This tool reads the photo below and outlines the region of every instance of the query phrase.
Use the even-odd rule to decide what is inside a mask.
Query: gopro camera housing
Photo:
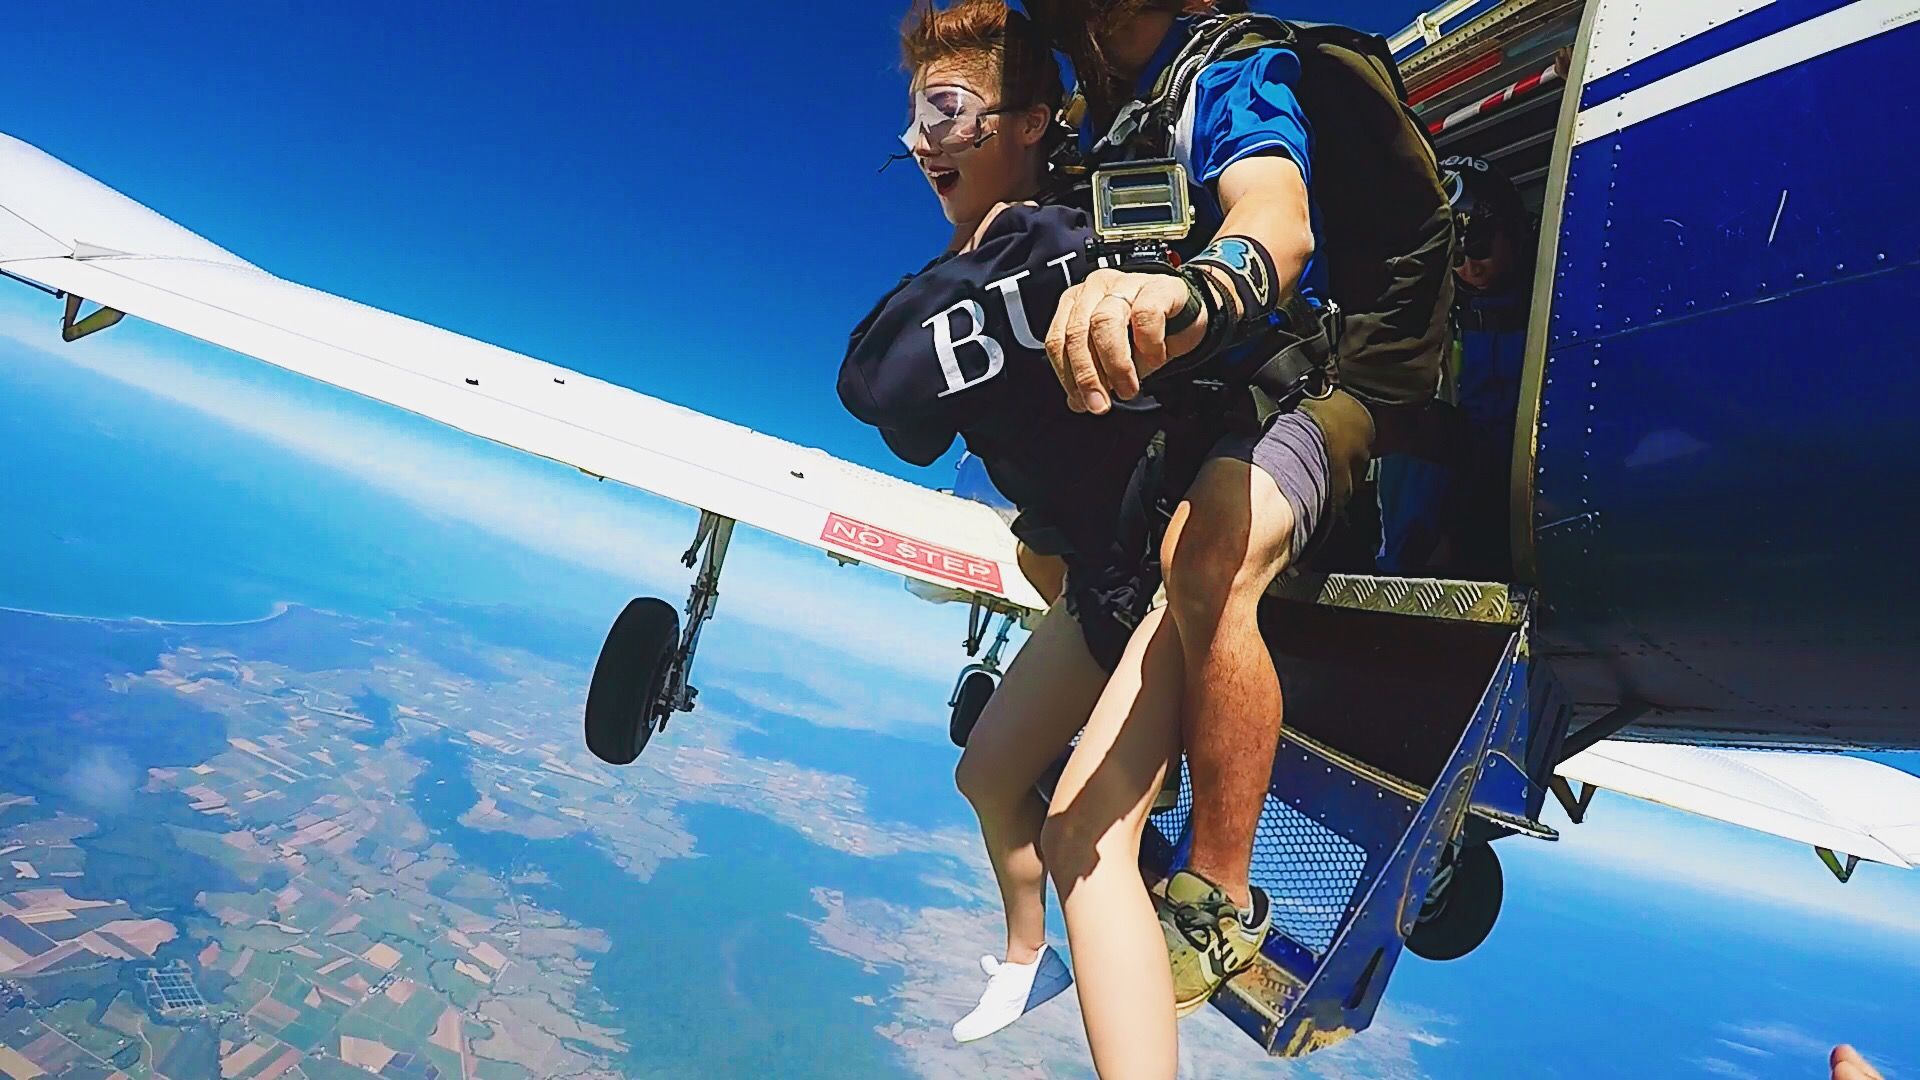
[[[1149,240],[1176,241],[1185,238],[1192,229],[1193,213],[1189,198],[1185,167],[1170,158],[1099,168],[1093,175],[1094,232],[1103,243]]]

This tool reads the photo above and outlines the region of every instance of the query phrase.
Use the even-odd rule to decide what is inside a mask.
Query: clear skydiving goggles
[[[980,148],[997,133],[986,131],[986,117],[1019,111],[1015,109],[991,107],[975,93],[962,87],[947,85],[933,85],[921,90],[914,96],[912,120],[899,139],[909,155],[915,154],[922,142],[940,153],[953,154]]]

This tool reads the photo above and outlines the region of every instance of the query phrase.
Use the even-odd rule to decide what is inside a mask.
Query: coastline
[[[0,614],[24,615],[43,618],[82,622],[132,624],[160,627],[240,627],[267,623],[281,617],[294,608],[305,606],[291,601],[276,601],[267,615],[233,620],[176,620],[158,619],[137,615],[103,615],[48,611],[0,605]]]

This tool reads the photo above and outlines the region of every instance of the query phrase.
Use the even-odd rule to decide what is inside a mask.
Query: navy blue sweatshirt
[[[837,384],[842,401],[853,415],[877,428],[896,455],[915,465],[930,465],[947,451],[957,435],[983,463],[997,488],[1019,507],[1024,521],[1057,529],[1077,553],[1096,558],[1110,550],[1120,503],[1136,465],[1164,417],[1149,399],[1120,403],[1104,417],[1072,412],[1046,355],[1043,342],[1062,292],[1093,269],[1085,248],[1092,229],[1086,212],[1063,206],[1014,206],[1002,212],[975,251],[941,257],[888,293],[853,333]]]

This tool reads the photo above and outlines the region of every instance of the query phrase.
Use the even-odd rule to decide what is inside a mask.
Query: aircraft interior
[[[1530,412],[1520,407],[1534,280],[1551,265],[1552,247],[1541,244],[1539,228],[1570,62],[1585,5],[1584,0],[1529,0],[1503,5],[1482,18],[1487,31],[1417,53],[1402,65],[1410,99],[1443,159],[1469,157],[1488,164],[1517,189],[1524,213],[1519,221],[1502,221],[1503,242],[1493,257],[1499,278],[1479,291],[1463,284],[1456,307],[1463,346],[1450,361],[1440,398],[1412,450],[1377,461],[1350,513],[1344,537],[1331,546],[1317,570],[1506,583],[1516,580],[1512,545],[1515,478],[1515,454],[1532,452],[1518,440],[1523,425],[1531,438]]]

